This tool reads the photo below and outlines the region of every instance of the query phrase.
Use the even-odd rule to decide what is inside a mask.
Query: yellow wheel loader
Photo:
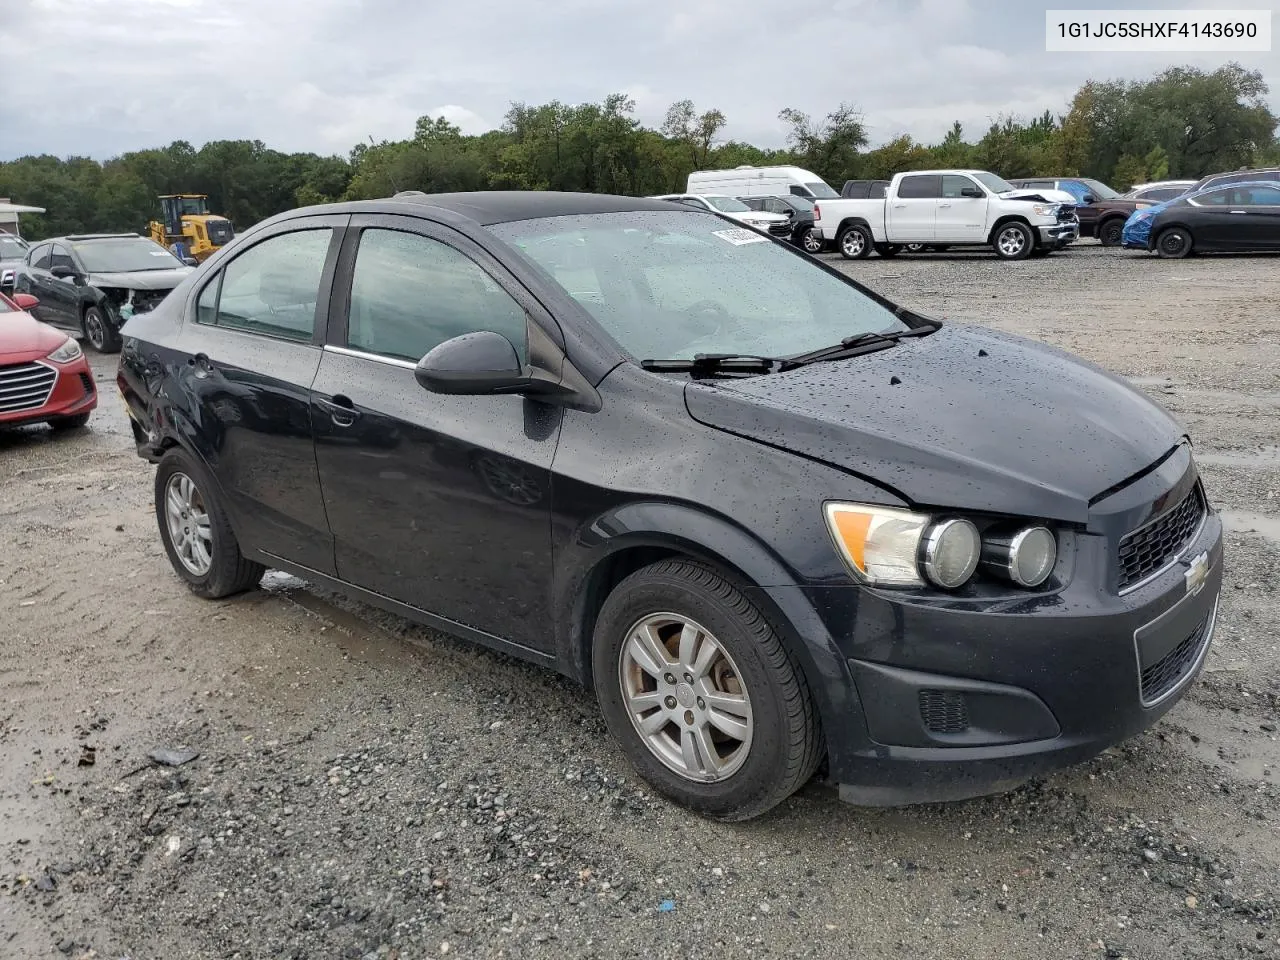
[[[161,195],[162,221],[150,221],[149,234],[152,240],[164,246],[180,258],[190,257],[202,262],[231,240],[235,233],[230,219],[208,212],[207,195],[193,194]]]

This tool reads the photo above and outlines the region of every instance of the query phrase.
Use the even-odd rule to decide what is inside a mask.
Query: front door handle
[[[949,203],[940,203],[938,204],[939,208],[949,208],[953,205]]]
[[[353,401],[349,397],[340,394],[328,399],[318,398],[317,403],[328,412],[334,424],[343,427],[348,427],[353,425],[359,416],[359,411],[355,410]]]

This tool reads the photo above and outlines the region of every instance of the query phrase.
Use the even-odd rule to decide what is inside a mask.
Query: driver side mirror
[[[196,258],[189,256],[185,257],[181,258],[185,266],[192,267],[199,267],[199,262]]]
[[[1097,197],[1090,193],[1085,193],[1082,198],[1081,202],[1086,205],[1097,203]]]
[[[563,392],[559,383],[537,369],[522,363],[515,347],[504,335],[490,331],[479,331],[461,335],[439,344],[426,354],[415,367],[415,378],[422,387],[433,393],[457,395],[486,395],[520,393],[543,394]]]
[[[965,198],[982,199],[985,195],[984,193],[980,188],[972,186],[967,187],[963,187],[960,192],[961,197]]]
[[[75,279],[79,276],[78,272],[74,267],[63,265],[57,265],[52,267],[50,272],[53,277],[60,279]]]

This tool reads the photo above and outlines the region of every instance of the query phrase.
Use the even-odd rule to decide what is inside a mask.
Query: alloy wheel
[[[104,350],[106,343],[106,333],[103,320],[97,310],[91,309],[86,312],[84,320],[85,332],[92,346],[100,352]]]
[[[802,244],[803,248],[807,253],[814,254],[820,253],[823,245],[821,239],[815,235],[814,231],[810,229],[803,234]]]
[[[185,473],[175,472],[168,480],[165,493],[165,513],[168,532],[177,557],[187,571],[196,576],[206,576],[212,567],[212,532],[208,511],[198,487]]]
[[[631,628],[620,652],[619,677],[625,708],[641,740],[655,757],[676,773],[692,781],[717,782],[732,776],[744,763],[750,750],[753,732],[753,712],[749,696],[735,662],[723,645],[709,632],[693,620],[675,613],[658,613],[644,617]]]
[[[1014,257],[1021,253],[1025,247],[1027,242],[1025,234],[1019,227],[1011,226],[1001,231],[997,239],[997,244],[1002,254],[1009,257]]]
[[[865,238],[861,231],[857,229],[850,229],[846,231],[841,240],[842,251],[846,257],[853,258],[859,258],[865,249]]]

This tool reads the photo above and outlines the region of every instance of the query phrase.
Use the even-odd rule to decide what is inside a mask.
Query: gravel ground
[[[711,824],[654,798],[610,745],[591,697],[558,677],[325,594],[287,577],[269,574],[261,591],[223,603],[196,600],[171,573],[154,528],[151,468],[134,456],[109,362],[95,359],[106,401],[87,430],[54,439],[42,428],[0,435],[0,957],[202,958],[647,957],[1173,958],[1280,957],[1280,775],[1277,565],[1280,558],[1280,257],[1217,257],[1168,262],[1084,244],[1048,259],[1007,265],[983,253],[832,262],[899,300],[945,318],[988,324],[1058,344],[1134,379],[1190,426],[1211,495],[1229,521],[1227,586],[1217,638],[1204,674],[1185,700],[1151,731],[1085,764],[1001,796],[951,805],[868,811],[840,804],[829,786],[814,782],[768,816],[744,825]],[[176,768],[147,758],[160,746],[199,754]]]

